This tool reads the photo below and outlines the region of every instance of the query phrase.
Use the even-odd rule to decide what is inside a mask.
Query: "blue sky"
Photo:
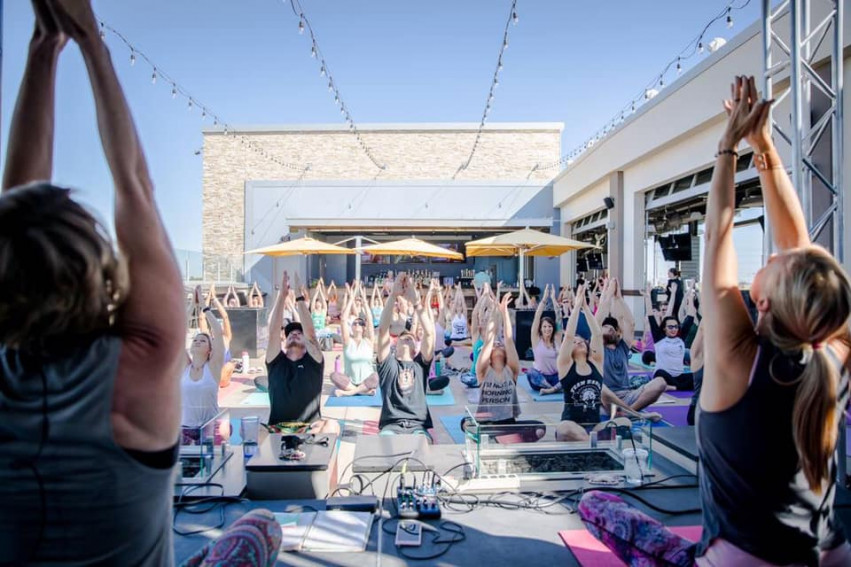
[[[599,129],[677,54],[727,2],[720,0],[587,1],[561,0],[518,0],[519,25],[513,26],[490,121],[564,121],[563,154]],[[337,83],[356,122],[477,122],[481,117],[510,4],[507,0],[432,0],[428,2],[389,0],[301,0]],[[297,18],[282,0],[96,0],[97,15],[122,33],[199,100],[233,124],[340,123],[341,117],[310,53],[309,36],[297,34]],[[185,100],[171,100],[171,86],[161,80],[152,86],[150,68],[140,62],[131,67],[129,51],[110,33],[106,37],[138,127],[156,184],[158,203],[176,248],[201,249],[201,157],[193,154],[202,145],[200,111],[188,111]],[[111,217],[112,186],[97,134],[93,103],[84,66],[75,45],[63,53],[58,77],[55,170],[55,181],[80,189],[80,196],[107,220]],[[10,117],[23,69],[33,20],[29,1],[7,0],[4,9],[2,80],[2,154],[5,150]],[[759,18],[759,2],[755,0],[734,14],[735,26],[729,30],[722,20],[709,30],[708,37],[731,37]],[[705,55],[683,62],[686,69]]]

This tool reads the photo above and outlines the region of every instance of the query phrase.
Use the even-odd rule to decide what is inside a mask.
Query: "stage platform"
[[[559,531],[584,528],[573,509],[584,490],[596,489],[585,480],[522,482],[519,491],[466,492],[464,498],[472,507],[459,503],[443,509],[443,519],[463,526],[467,540],[452,545],[442,557],[422,564],[464,565],[474,563],[497,565],[530,564],[580,565],[559,535]],[[464,469],[464,445],[456,443],[458,423],[465,412],[465,406],[476,404],[479,390],[468,389],[455,377],[450,385],[455,405],[429,407],[435,424],[431,433],[436,443],[424,447],[420,441],[377,437],[380,407],[325,407],[325,401],[334,388],[326,377],[323,393],[323,417],[338,420],[342,431],[336,447],[337,486],[358,486],[351,482],[353,473],[372,483],[364,494],[390,494],[398,476],[380,474],[399,459],[400,452],[420,459],[425,464],[408,466],[407,473],[415,471],[419,479],[425,470],[460,479]],[[644,482],[657,484],[618,492],[626,500],[670,526],[700,525],[699,500],[696,476],[697,452],[694,427],[653,427],[652,476]],[[280,553],[277,565],[323,565],[356,566],[376,565],[379,549],[383,566],[411,565],[412,561],[400,556],[391,534],[382,534],[379,546],[380,525],[375,521],[365,553]],[[264,421],[268,416],[268,407],[254,385],[255,374],[235,376],[231,385],[220,393],[220,406],[229,408],[235,423],[243,416],[257,416]],[[267,508],[276,512],[324,509],[324,500],[247,501],[224,507],[225,527],[252,508]],[[245,496],[245,461],[240,444],[223,472],[224,493],[229,496]],[[517,388],[525,420],[558,412],[563,402],[559,399],[536,401],[525,389]],[[174,536],[175,558],[180,563],[222,532],[215,528],[199,536]],[[176,526],[182,531],[210,528],[220,523],[219,508],[194,515],[179,513]],[[648,411],[664,408],[686,409],[688,397],[666,396],[663,404]],[[220,487],[195,489],[185,497],[216,496],[223,494]],[[446,547],[428,544],[409,553],[430,554]],[[655,506],[673,512],[665,514],[655,511],[630,496],[634,494]],[[325,369],[332,369],[337,351],[326,353]],[[459,366],[468,355],[462,346],[453,358]],[[837,498],[845,506],[851,504],[848,492],[841,489]],[[837,506],[843,520],[849,525],[848,508]],[[385,522],[396,529],[388,511],[384,512]],[[426,530],[422,539],[427,543],[435,534]],[[539,505],[537,510],[528,508],[530,501]],[[264,366],[261,358],[251,366]],[[384,507],[393,507],[388,499]]]

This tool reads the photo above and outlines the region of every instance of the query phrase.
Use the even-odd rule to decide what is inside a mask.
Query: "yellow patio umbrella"
[[[519,255],[519,281],[523,281],[524,272],[523,259],[526,255],[548,257],[554,257],[571,251],[595,247],[594,245],[555,235],[528,228],[465,243],[467,257],[485,256],[512,256]]]
[[[324,242],[308,237],[304,237],[298,239],[244,252],[247,254],[254,254],[270,256],[316,255],[317,254],[357,254],[356,250]]]
[[[444,258],[458,260],[463,260],[463,254],[456,252],[437,246],[416,238],[406,239],[367,246],[359,249],[361,252],[373,255],[395,255],[418,256]]]

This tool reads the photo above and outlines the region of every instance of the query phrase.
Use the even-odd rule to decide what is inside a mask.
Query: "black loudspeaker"
[[[521,359],[525,359],[526,351],[531,348],[531,330],[535,312],[534,310],[521,310],[516,312],[515,323],[515,342],[518,354]],[[555,321],[555,312],[551,310],[545,310],[541,317],[549,317]]]
[[[581,258],[577,260],[577,264],[576,268],[578,273],[583,273],[588,271],[588,262],[585,258]]]
[[[611,197],[606,197],[602,200],[604,200],[605,207],[608,209],[613,209],[615,205],[614,199]]]
[[[260,309],[244,307],[240,308],[232,308],[227,310],[232,332],[232,337],[230,345],[230,350],[233,358],[240,358],[242,351],[247,351],[251,357],[258,357],[259,337],[262,328],[266,323],[266,309]],[[214,309],[215,316],[221,320],[221,315]]]

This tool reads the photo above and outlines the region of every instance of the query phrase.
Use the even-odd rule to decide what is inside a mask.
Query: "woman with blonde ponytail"
[[[759,100],[753,77],[737,77],[731,89],[732,98],[723,103],[729,119],[718,149],[706,216],[702,303],[703,307],[704,377],[698,404],[698,434],[700,492],[703,511],[703,539],[695,545],[675,535],[612,495],[596,492],[585,493],[578,510],[589,529],[629,564],[706,565],[851,565],[851,550],[833,509],[836,473],[835,452],[840,424],[848,404],[851,301],[851,283],[840,265],[827,251],[811,242],[800,203],[771,140],[768,120],[772,101]],[[777,253],[755,276],[750,293],[760,315],[754,328],[738,286],[737,259],[733,243],[737,146],[745,138],[753,150]]]

